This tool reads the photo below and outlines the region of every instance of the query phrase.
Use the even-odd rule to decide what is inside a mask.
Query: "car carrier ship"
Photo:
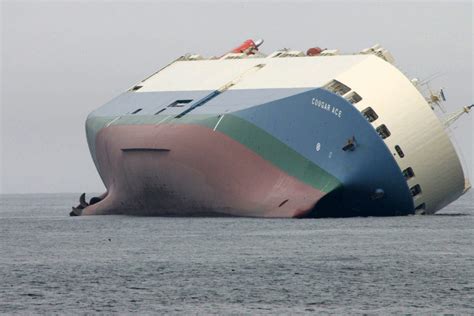
[[[205,58],[199,55],[182,56],[90,114],[86,122],[86,135],[92,158],[106,188],[105,193],[86,202],[85,193],[69,215],[118,214],[162,216],[330,217],[351,216],[384,216],[418,214],[433,214],[465,193],[470,187],[455,149],[447,133],[447,126],[473,106],[467,106],[444,121],[437,116],[433,108],[445,99],[443,91],[425,97],[421,92],[424,82],[408,78],[393,65],[393,56],[379,44],[355,54],[340,54],[338,50],[311,48],[306,52],[283,49],[264,56],[258,49],[263,41],[246,40],[242,45],[219,57]]]

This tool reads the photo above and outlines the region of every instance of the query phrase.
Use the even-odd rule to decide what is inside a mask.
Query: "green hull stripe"
[[[313,187],[323,192],[329,192],[342,185],[336,178],[307,159],[288,146],[277,139],[268,133],[241,118],[231,115],[225,115],[219,124],[217,130],[227,135],[242,144],[256,153],[260,156],[288,174]],[[195,123],[214,128],[217,120],[208,118]]]

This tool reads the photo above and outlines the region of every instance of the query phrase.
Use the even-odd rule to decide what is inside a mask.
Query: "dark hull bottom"
[[[82,210],[83,215],[104,214],[121,214],[163,216],[241,216],[264,217],[301,217],[307,215],[315,204],[326,194],[285,173],[246,147],[220,132],[198,125],[121,125],[106,127],[97,134],[95,149],[99,172],[107,188],[107,193],[101,201]]]

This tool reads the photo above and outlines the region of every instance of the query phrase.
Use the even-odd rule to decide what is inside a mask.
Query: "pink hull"
[[[101,129],[96,138],[96,155],[99,171],[108,191],[103,201],[83,209],[83,215],[100,214],[123,214],[169,216],[196,216],[217,215],[271,217],[298,217],[307,213],[324,194],[318,190],[288,175],[244,146],[222,133],[199,125],[169,125],[117,125]]]

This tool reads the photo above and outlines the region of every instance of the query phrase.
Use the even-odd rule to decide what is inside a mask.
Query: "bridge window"
[[[416,185],[410,188],[410,191],[413,197],[418,196],[422,192],[421,188],[419,184]]]
[[[341,96],[345,94],[351,90],[349,87],[340,82],[336,80],[332,80],[332,81],[325,85],[323,88],[338,95],[342,95]]]
[[[361,112],[364,117],[370,122],[374,122],[378,117],[378,116],[374,110],[370,107],[367,108]]]
[[[143,108],[138,108],[140,109],[137,109],[130,114],[135,114],[141,111],[142,109]]]
[[[413,169],[410,167],[409,167],[401,172],[403,173],[403,174],[406,180],[407,180],[414,177],[415,175]]]
[[[379,135],[382,139],[385,139],[391,135],[391,134],[387,127],[384,124],[376,128],[376,130]]]
[[[362,100],[362,97],[355,92],[351,92],[346,98],[346,100],[352,104],[355,104]]]
[[[400,157],[401,158],[403,158],[405,156],[403,151],[402,150],[399,145],[396,145],[395,148],[396,151]]]
[[[193,101],[192,99],[187,99],[183,100],[177,100],[172,103],[169,105],[167,106],[170,107],[183,107],[187,104]]]

